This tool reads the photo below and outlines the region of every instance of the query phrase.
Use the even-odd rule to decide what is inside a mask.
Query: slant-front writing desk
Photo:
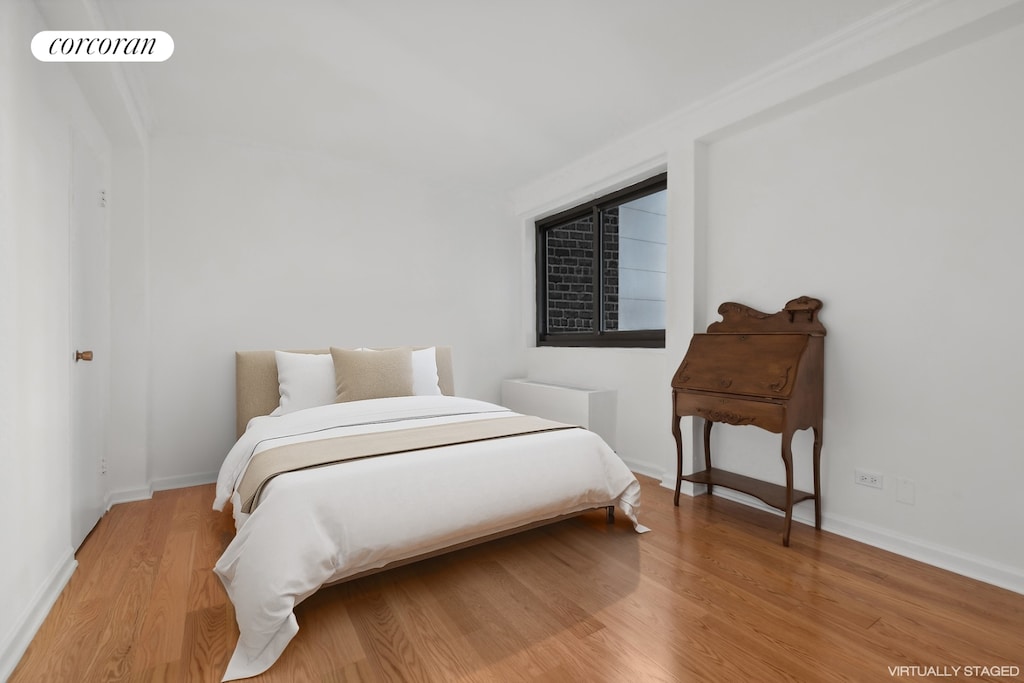
[[[793,505],[804,500],[814,499],[816,529],[821,527],[820,459],[822,440],[823,404],[823,344],[826,330],[816,318],[823,302],[808,296],[789,301],[782,311],[770,315],[737,303],[724,303],[717,309],[723,320],[710,325],[706,333],[694,335],[687,352],[672,380],[673,419],[671,424],[677,452],[677,473],[674,503],[678,505],[681,480],[706,485],[709,495],[716,484],[754,496],[785,513],[782,544],[789,545]],[[782,435],[781,454],[785,470],[785,486],[774,484],[712,466],[710,438],[712,426],[717,422],[733,425],[751,425]],[[682,442],[679,420],[684,416],[703,417],[705,469],[685,476],[682,472]],[[794,489],[792,439],[797,430],[813,428],[813,493]]]

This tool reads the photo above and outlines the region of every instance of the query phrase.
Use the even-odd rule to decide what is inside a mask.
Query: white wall
[[[1016,409],[1023,372],[1015,347],[1023,325],[1013,312],[1024,283],[1017,261],[1024,242],[1019,227],[1024,221],[1024,134],[1020,127],[1024,106],[1016,66],[1024,62],[1024,2],[953,3],[908,5],[895,17],[864,27],[773,66],[726,93],[621,140],[514,193],[521,240],[524,290],[533,293],[533,220],[668,167],[669,205],[668,325],[665,351],[533,348],[534,310],[528,302],[521,317],[530,378],[579,386],[620,389],[618,451],[636,470],[674,481],[674,448],[670,435],[669,381],[693,333],[717,319],[717,305],[731,299],[774,313],[789,299],[806,294],[825,300],[821,319],[827,327],[825,431],[823,458],[825,528],[1024,593],[1023,514],[1015,499],[1024,471]],[[781,482],[778,436],[723,426],[715,430],[715,449],[726,467]],[[810,487],[809,433],[796,438],[797,486]],[[854,485],[854,467],[884,474],[882,491]],[[684,419],[684,471],[692,471],[699,442]],[[913,481],[914,504],[896,502],[897,477]],[[814,508],[798,505],[796,518],[810,522]]]
[[[7,559],[0,566],[0,680],[12,669],[74,567],[70,537],[70,375],[72,352],[69,325],[69,203],[72,129],[101,154],[107,154],[110,148],[64,64],[37,63],[27,48],[26,38],[45,27],[32,2],[0,3],[0,167],[0,378],[0,460],[5,471],[0,480],[0,544]]]
[[[1019,487],[1024,478],[1024,437],[1018,414],[1024,367],[1019,351],[1024,319],[1015,313],[1024,287],[1024,192],[1024,91],[1018,86],[1017,65],[1024,64],[1024,28],[1019,27],[711,145],[708,154],[707,307],[731,299],[773,311],[789,298],[808,293],[826,302],[820,318],[827,327],[824,492],[825,510],[832,519],[889,529],[923,543],[947,547],[1009,567],[1024,569]],[[750,430],[722,429],[717,440],[722,466],[782,482],[777,458],[749,458],[749,451],[774,453],[776,440]],[[885,475],[882,491],[853,485],[855,467]],[[896,502],[897,477],[915,482],[915,504]],[[797,469],[797,485],[810,486],[810,469]]]
[[[243,349],[415,344],[451,344],[454,348],[456,390],[462,395],[497,401],[501,378],[522,374],[523,362],[517,335],[520,288],[516,237],[503,228],[510,208],[496,192],[434,185],[429,178],[406,177],[362,164],[349,164],[316,154],[195,139],[154,139],[150,148],[151,213],[150,264],[151,367],[149,439],[150,474],[156,487],[173,486],[213,476],[234,439],[234,351]]]

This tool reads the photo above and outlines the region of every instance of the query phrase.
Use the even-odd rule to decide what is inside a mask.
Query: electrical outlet
[[[865,486],[883,489],[883,475],[858,469],[855,472],[855,483]]]

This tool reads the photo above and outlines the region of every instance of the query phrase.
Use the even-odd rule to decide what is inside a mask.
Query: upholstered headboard
[[[237,436],[241,436],[252,417],[267,415],[277,408],[280,399],[277,366],[274,350],[236,351],[236,428]],[[454,385],[452,361],[452,350],[450,346],[437,346],[435,349],[440,391],[445,395],[454,395]],[[292,351],[298,353],[330,353],[330,349]]]

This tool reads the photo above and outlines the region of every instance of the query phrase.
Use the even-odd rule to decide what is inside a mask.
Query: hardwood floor
[[[680,508],[672,507],[672,493],[643,477],[643,520],[654,531],[638,536],[621,516],[610,528],[598,512],[320,591],[295,609],[301,630],[276,665],[253,681],[793,681],[960,680],[970,665],[973,680],[1021,680],[1024,667],[1024,597],[795,523],[790,548],[780,546],[780,518],[719,498],[682,498]],[[211,568],[234,532],[229,515],[211,511],[212,485],[156,493],[151,501],[116,505],[101,521],[78,554],[79,566],[10,681],[219,681],[238,635],[233,610]],[[1008,666],[1002,676],[984,675],[982,667]]]

